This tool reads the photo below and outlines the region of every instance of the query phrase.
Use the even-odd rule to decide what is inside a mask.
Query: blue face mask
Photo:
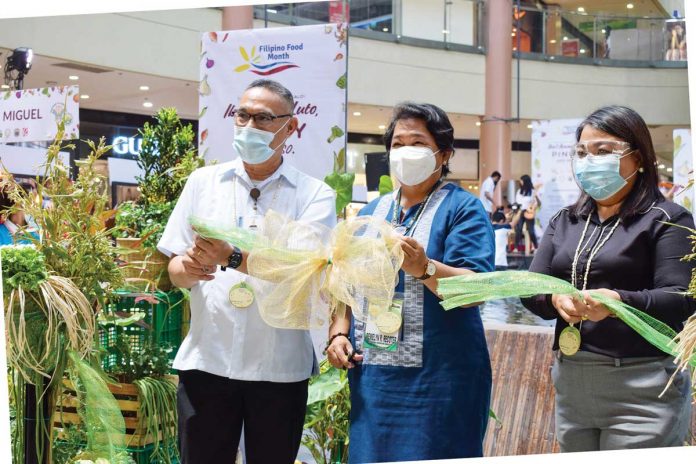
[[[625,179],[620,175],[620,161],[622,158],[630,155],[630,152],[622,156],[616,153],[611,153],[604,155],[596,155],[588,154],[582,158],[578,157],[573,158],[573,169],[577,180],[582,190],[594,199],[600,201],[605,200],[616,194],[627,184],[627,180],[631,178],[638,170]]]
[[[270,132],[246,126],[234,126],[234,140],[233,145],[235,150],[245,163],[250,164],[261,164],[271,158],[278,147],[272,148],[270,145],[276,134],[286,126],[290,119],[276,132]]]

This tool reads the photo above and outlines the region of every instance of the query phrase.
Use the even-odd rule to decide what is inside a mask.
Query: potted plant
[[[122,251],[122,259],[130,265],[127,275],[133,282],[142,281],[163,291],[171,288],[167,272],[168,259],[156,249],[156,245],[161,237],[169,217],[189,175],[196,169],[204,165],[204,159],[197,154],[194,133],[191,124],[183,125],[174,108],[161,108],[155,116],[155,124],[146,123],[140,133],[142,137],[142,146],[137,162],[143,173],[142,177],[137,177],[140,198],[133,202],[125,202],[118,206],[116,217],[116,232],[117,242]]]
[[[13,439],[13,462],[50,462],[51,446],[51,416],[59,384],[68,363],[68,356],[71,351],[77,353],[77,359],[90,359],[95,341],[96,314],[103,306],[111,290],[123,285],[123,279],[115,260],[115,249],[111,243],[111,232],[104,224],[112,214],[108,209],[108,200],[102,189],[103,179],[94,168],[95,161],[109,149],[101,142],[97,145],[90,143],[91,153],[86,159],[77,161],[80,169],[77,179],[73,181],[58,155],[63,137],[63,127],[61,123],[54,143],[48,150],[41,178],[37,178],[37,197],[20,189],[7,171],[1,176],[0,185],[12,199],[16,209],[24,211],[37,226],[37,237],[31,234],[33,246],[2,248],[8,356],[12,376],[14,412],[16,416]],[[51,196],[54,205],[50,208],[43,208],[41,198]],[[34,431],[25,427],[26,421],[36,424]]]
[[[349,429],[350,395],[346,371],[335,369],[325,359],[320,365],[320,375],[310,379],[307,407],[304,427],[305,431],[301,443],[309,450],[317,464],[339,464],[348,462]]]
[[[154,461],[163,464],[171,464],[179,462],[176,444],[177,433],[176,396],[178,377],[169,375],[172,363],[167,357],[172,348],[154,343],[151,338],[142,345],[134,346],[132,332],[119,332],[113,345],[105,349],[105,354],[110,360],[105,371],[116,380],[108,385],[109,392],[116,398],[125,426],[124,446],[126,451],[137,459],[137,463]],[[79,386],[72,380],[66,379],[59,397],[53,419],[59,437],[65,445],[72,444],[72,452],[84,455],[85,441],[70,440],[71,436],[84,434],[86,426],[78,407]],[[125,328],[142,320],[137,317],[103,320],[99,323],[107,328],[116,325]]]

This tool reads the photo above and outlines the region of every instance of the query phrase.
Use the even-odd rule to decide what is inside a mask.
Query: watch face
[[[429,261],[426,268],[426,274],[430,276],[434,275],[436,272],[436,267],[434,262],[433,261]]]
[[[234,269],[238,268],[241,264],[243,259],[243,255],[239,249],[235,249],[233,253],[230,256],[228,260],[228,267],[230,267]]]

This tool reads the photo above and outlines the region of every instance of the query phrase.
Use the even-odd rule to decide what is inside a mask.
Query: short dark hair
[[[287,103],[290,114],[294,112],[295,102],[292,92],[280,83],[274,80],[262,78],[255,80],[248,85],[245,91],[254,88],[264,88],[274,93],[282,98]]]
[[[631,149],[635,150],[641,161],[642,173],[638,173],[636,181],[631,191],[621,205],[619,216],[622,220],[627,219],[649,208],[654,203],[666,200],[658,188],[657,159],[649,130],[643,118],[634,110],[624,106],[612,105],[600,108],[587,117],[578,127],[576,131],[576,141],[580,139],[583,129],[589,126],[619,138],[629,144]],[[570,210],[570,216],[574,219],[582,215],[589,214],[595,206],[594,200],[584,192]]]
[[[417,103],[408,101],[397,104],[394,108],[392,117],[384,136],[384,141],[387,152],[391,150],[391,144],[396,123],[400,120],[409,119],[419,119],[425,122],[427,130],[433,137],[439,150],[448,150],[454,152],[454,129],[445,111],[434,105]],[[446,176],[450,172],[449,167],[445,165],[442,170],[442,177]]]
[[[495,177],[502,178],[502,176],[500,172],[496,171],[494,171],[491,175],[490,177]]]
[[[492,214],[492,219],[491,217],[492,222],[496,222],[505,221],[506,219],[505,215],[501,212],[499,211],[497,211]]]

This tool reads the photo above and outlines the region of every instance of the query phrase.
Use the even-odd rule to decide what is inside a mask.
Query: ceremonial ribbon
[[[438,279],[438,292],[444,300],[440,303],[445,310],[476,303],[512,297],[524,298],[544,294],[561,294],[580,297],[581,293],[568,282],[551,276],[525,271],[501,271],[489,273],[473,274]],[[634,330],[655,347],[672,356],[677,356],[676,344],[672,341],[677,335],[674,330],[662,322],[643,312],[623,302],[608,297],[598,292],[589,290],[590,296],[605,306],[608,310]],[[696,368],[696,355],[692,355],[689,363]]]
[[[308,329],[324,326],[333,314],[343,314],[346,306],[351,307],[354,316],[359,320],[366,320],[368,306],[374,315],[389,309],[403,258],[403,254],[398,237],[386,221],[371,217],[358,217],[339,222],[333,230],[320,224],[291,220],[269,209],[257,234],[235,226],[216,224],[201,218],[191,217],[189,221],[195,231],[202,237],[224,240],[248,252],[247,265],[248,274],[258,279],[253,285],[260,314],[265,322],[276,328]]]

